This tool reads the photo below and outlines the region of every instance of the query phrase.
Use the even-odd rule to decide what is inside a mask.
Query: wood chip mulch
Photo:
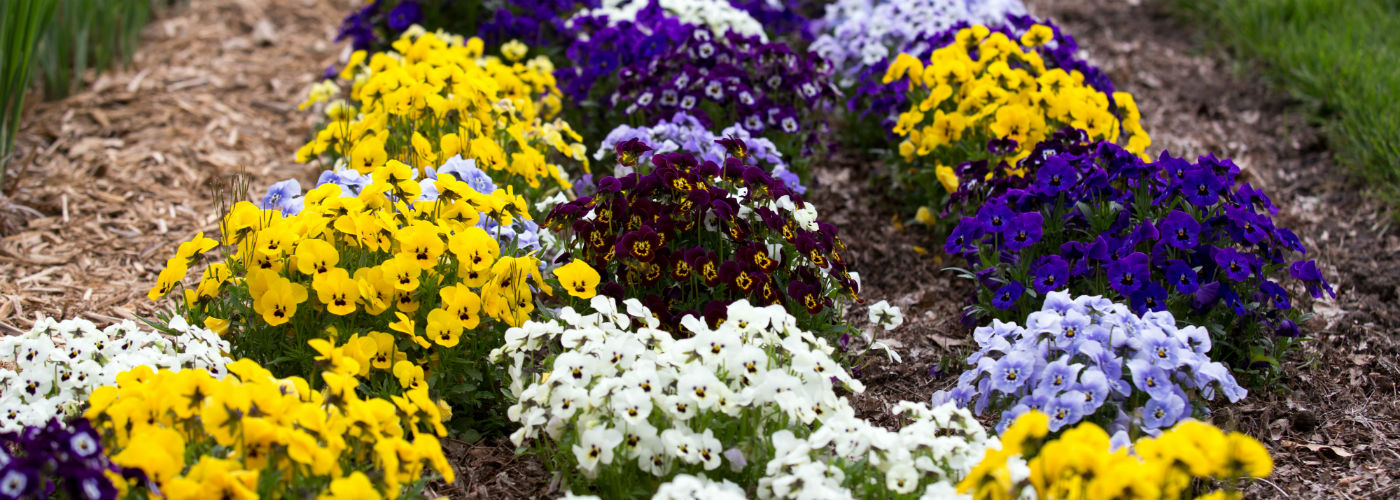
[[[154,314],[157,306],[144,296],[176,245],[200,231],[215,232],[217,217],[207,187],[211,181],[246,173],[255,191],[283,178],[310,178],[310,168],[293,163],[293,154],[309,135],[314,116],[296,109],[310,85],[342,48],[331,43],[339,17],[349,8],[345,0],[193,0],[148,25],[133,61],[127,68],[108,71],[90,81],[89,89],[63,100],[43,103],[33,96],[23,118],[11,174],[19,179],[0,200],[5,231],[0,239],[0,322],[5,330],[27,330],[37,314],[63,318],[82,316],[101,324]]]

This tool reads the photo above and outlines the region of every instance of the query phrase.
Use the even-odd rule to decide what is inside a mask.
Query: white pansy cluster
[[[767,36],[762,25],[747,12],[733,6],[726,0],[659,0],[659,5],[665,12],[683,23],[703,26],[718,34],[730,31],[746,36],[755,36],[767,43]],[[595,16],[606,15],[612,25],[625,21],[635,21],[637,14],[649,4],[650,0],[603,0],[599,8],[582,11],[579,16]]]
[[[1019,0],[839,0],[828,5],[821,23],[820,34],[810,48],[829,60],[835,66],[839,86],[851,87],[861,72],[873,67],[883,72],[882,65],[901,52],[919,53],[927,47],[918,46],[925,37],[944,31],[963,20],[972,24],[995,25],[1003,24],[1008,13],[1024,14],[1026,9]]]
[[[796,320],[780,306],[754,307],[742,300],[729,305],[727,319],[714,329],[692,316],[681,321],[690,338],[677,339],[657,327],[660,323],[647,308],[633,298],[620,305],[610,298],[598,295],[589,303],[595,313],[584,315],[570,308],[562,310],[557,321],[531,322],[506,332],[505,345],[491,354],[494,361],[507,361],[517,402],[508,410],[508,417],[522,426],[511,437],[514,443],[537,442],[543,456],[556,458],[560,470],[578,472],[586,482],[615,483],[625,477],[670,477],[684,473],[738,473],[771,460],[768,436],[783,429],[805,437],[814,425],[832,418],[848,418],[855,413],[837,388],[860,393],[864,388],[832,359],[833,346],[796,326]]]
[[[912,493],[923,499],[970,498],[956,493],[955,485],[977,464],[988,448],[1000,446],[995,437],[990,437],[969,411],[948,402],[932,409],[925,403],[900,402],[892,412],[905,418],[905,423],[899,431],[891,431],[846,414],[827,420],[822,427],[803,440],[787,430],[776,433],[771,439],[776,451],[758,484],[759,499],[913,498]]]
[[[747,497],[743,489],[736,484],[727,480],[721,481],[713,481],[706,477],[683,474],[664,484],[657,491],[651,500],[746,500]]]
[[[55,416],[77,414],[93,388],[115,383],[118,374],[140,365],[175,371],[185,368],[202,368],[221,378],[231,360],[224,355],[229,349],[229,343],[210,330],[191,326],[177,316],[168,327],[178,335],[171,336],[142,328],[134,322],[128,321],[99,330],[93,323],[83,319],[55,320],[51,318],[40,319],[29,332],[23,335],[0,338],[0,431],[12,431],[30,425],[42,425]]]
[[[656,492],[650,499],[655,500],[748,500],[745,491],[738,485],[728,480],[714,481],[706,477],[687,474],[680,474],[670,481],[659,486]],[[567,492],[560,500],[602,500],[596,496],[578,496]]]

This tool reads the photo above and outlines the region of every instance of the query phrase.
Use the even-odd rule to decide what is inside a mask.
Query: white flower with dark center
[[[17,498],[29,488],[30,478],[17,468],[6,469],[4,476],[0,476],[0,494],[7,498]]]
[[[582,408],[588,404],[588,399],[589,395],[586,390],[572,385],[563,385],[554,389],[551,394],[550,399],[551,411],[554,416],[567,419],[572,416]]]
[[[895,493],[901,495],[907,494],[912,492],[919,486],[919,472],[911,463],[905,462],[900,462],[892,465],[885,475],[886,483],[886,488]]]
[[[660,434],[661,442],[669,455],[688,464],[694,464],[699,463],[699,456],[696,436],[688,429],[682,427],[667,429]]]
[[[637,386],[628,386],[614,394],[610,401],[612,411],[630,425],[640,425],[645,424],[653,409],[653,402],[651,397]]]
[[[696,441],[697,455],[705,470],[713,470],[719,467],[722,463],[722,458],[724,451],[722,444],[718,439],[714,437],[711,429],[705,429]]]
[[[702,365],[692,364],[676,382],[678,395],[691,400],[702,410],[712,409],[719,399],[728,395],[728,387],[719,381],[710,369]]]
[[[875,325],[881,326],[887,331],[892,330],[900,326],[904,321],[903,314],[899,308],[891,305],[885,300],[881,300],[870,307],[868,312],[871,323]]]
[[[690,397],[681,395],[669,395],[664,397],[664,403],[663,408],[669,417],[678,421],[686,421],[694,417],[698,412],[700,408],[696,401]]]
[[[572,450],[578,462],[580,471],[590,478],[595,477],[600,464],[606,465],[612,463],[615,448],[623,442],[623,434],[617,430],[605,426],[599,425],[583,432],[579,444],[573,446]]]
[[[730,349],[728,358],[723,365],[732,378],[737,376],[743,385],[756,384],[768,370],[769,359],[767,353],[759,347],[749,344],[744,344],[735,349]]]
[[[580,387],[586,387],[592,380],[599,367],[598,358],[575,351],[566,351],[555,359],[553,372],[550,376],[550,380],[554,383],[574,385]]]
[[[639,443],[636,449],[637,454],[635,458],[640,469],[655,476],[663,476],[669,471],[670,461],[665,445],[660,437],[654,436]]]

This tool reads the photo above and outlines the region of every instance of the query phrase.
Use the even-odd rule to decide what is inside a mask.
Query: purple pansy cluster
[[[813,0],[729,0],[729,4],[748,13],[752,17],[770,33],[777,37],[789,36],[803,40],[811,40],[813,36],[813,22],[804,14],[814,10],[820,13],[820,7],[824,2]]]
[[[1026,316],[1024,325],[996,321],[973,331],[979,347],[966,361],[975,367],[962,373],[954,390],[934,394],[935,405],[949,399],[980,414],[990,410],[1001,415],[999,432],[1026,411],[1038,410],[1048,415],[1052,433],[1082,421],[1094,422],[1113,432],[1140,429],[1150,433],[1168,427],[1205,409],[1203,402],[1219,393],[1232,403],[1247,396],[1225,365],[1208,358],[1212,343],[1209,333],[1200,326],[1180,326],[1169,311],[1134,314],[1128,307],[1099,296],[1072,296],[1067,292],[1048,292],[1041,309]]]
[[[622,67],[637,64],[648,64],[690,37],[690,31],[695,29],[670,16],[657,3],[651,3],[636,13],[634,19],[615,22],[606,15],[587,15],[569,20],[569,30],[576,35],[564,53],[573,66],[559,69],[556,73],[561,91],[575,102],[581,102],[589,98],[595,85],[607,85]]]
[[[750,133],[761,133],[771,128],[778,132],[767,137],[801,137],[799,144],[812,149],[826,131],[826,124],[820,117],[822,110],[828,109],[835,94],[827,81],[831,66],[814,52],[798,52],[781,43],[764,43],[755,37],[747,37],[730,32],[718,37],[707,29],[694,28],[686,39],[662,57],[645,64],[635,64],[618,70],[619,84],[606,101],[631,115],[667,117],[677,111],[685,111],[710,126],[719,123],[738,123]]]
[[[104,453],[99,435],[85,419],[77,419],[67,424],[56,418],[43,426],[28,426],[17,432],[0,433],[0,500],[40,499],[58,496],[76,499],[108,500],[117,498],[118,492],[106,473],[118,473],[122,470],[112,464]]]
[[[1241,366],[1262,356],[1277,355],[1298,335],[1298,315],[1280,278],[1284,268],[1316,298],[1334,293],[1312,260],[1290,260],[1292,255],[1306,252],[1298,236],[1272,221],[1278,211],[1266,194],[1240,179],[1240,169],[1232,161],[1207,154],[1194,163],[1163,153],[1157,162],[1145,162],[1113,143],[1085,143],[1082,132],[1062,132],[1040,144],[1019,166],[1027,175],[1005,177],[989,182],[969,182],[953,198],[974,213],[965,214],[946,240],[945,251],[965,258],[981,287],[977,302],[968,312],[1003,319],[1021,317],[1033,307],[1033,297],[1057,290],[1105,296],[1129,304],[1136,313],[1169,310],[1180,320],[1209,327],[1231,362]],[[974,178],[986,165],[964,165],[959,177]]]
[[[598,7],[599,0],[513,0],[509,2],[492,2],[441,0],[375,0],[349,14],[341,22],[335,41],[349,40],[355,50],[380,51],[411,26],[420,24],[430,31],[442,29],[452,33],[481,36],[487,44],[496,45],[514,39],[533,46],[548,47],[566,45],[572,36],[566,25],[567,18],[578,10]],[[493,9],[488,5],[499,5]]]
[[[835,92],[828,83],[830,65],[814,52],[797,51],[782,43],[767,43],[755,37],[728,32],[721,36],[703,27],[681,24],[659,13],[653,16],[638,15],[637,21],[610,26],[600,22],[599,30],[567,51],[577,63],[576,67],[558,72],[562,90],[578,101],[591,100],[599,103],[600,123],[651,123],[684,111],[708,127],[735,122],[752,134],[764,133],[790,155],[821,149],[827,126],[819,111],[830,108]]]

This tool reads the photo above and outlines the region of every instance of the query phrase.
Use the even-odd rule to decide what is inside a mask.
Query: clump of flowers
[[[143,329],[130,320],[100,330],[91,322],[81,319],[56,320],[41,317],[27,334],[0,337],[0,364],[14,369],[0,367],[0,432],[18,432],[26,426],[40,427],[55,417],[70,417],[79,413],[91,390],[99,386],[113,384],[118,374],[139,365],[172,370],[199,368],[221,375],[228,360],[223,353],[229,351],[229,343],[208,329],[192,327],[179,317],[168,325],[169,335]]]
[[[901,53],[888,67],[882,83],[896,82],[907,90],[906,107],[891,130],[903,138],[898,152],[910,167],[894,171],[894,178],[909,189],[914,200],[923,203],[934,202],[957,190],[963,180],[953,168],[966,162],[986,161],[997,170],[994,175],[1024,175],[1011,167],[1030,154],[1034,146],[1062,127],[1070,126],[1085,131],[1089,140],[1122,141],[1133,154],[1142,154],[1151,141],[1140,125],[1140,115],[1130,94],[1104,91],[1089,84],[1081,71],[1060,65],[1043,55],[1044,47],[1057,39],[1056,31],[1045,24],[1033,24],[1017,38],[1011,32],[975,26],[958,30],[946,46],[935,49],[927,59]]]
[[[121,493],[114,484],[114,480],[121,481],[122,470],[111,463],[104,451],[99,437],[88,422],[80,418],[68,423],[54,417],[44,423],[26,426],[12,431],[0,432],[0,497],[8,500],[58,498],[98,500],[115,500]]]
[[[95,389],[85,416],[100,433],[113,462],[128,471],[141,471],[146,479],[126,481],[118,488],[147,488],[172,500],[220,498],[329,498],[386,499],[419,497],[430,468],[450,484],[454,475],[435,436],[445,435],[437,416],[437,405],[426,399],[426,387],[389,399],[361,399],[354,361],[329,366],[315,385],[300,377],[278,379],[258,364],[245,359],[227,365],[232,376],[219,379],[202,370],[167,371],[138,367],[119,376],[116,385]]]
[[[923,403],[899,402],[892,412],[903,416],[904,424],[898,431],[890,431],[848,414],[840,414],[825,421],[822,427],[803,440],[786,430],[775,433],[772,439],[775,449],[774,458],[766,465],[765,476],[758,484],[760,498],[789,499],[822,498],[890,498],[894,497],[949,498],[955,495],[954,487],[996,442],[968,411],[948,403],[932,408]]]
[[[843,256],[845,249],[834,227],[818,220],[816,210],[785,184],[758,167],[745,165],[747,145],[736,139],[722,139],[728,150],[723,166],[682,153],[653,155],[650,168],[621,178],[605,177],[597,181],[596,194],[556,206],[546,220],[546,226],[560,234],[561,245],[576,258],[589,263],[601,274],[601,293],[620,299],[626,297],[640,298],[668,328],[675,328],[686,314],[703,317],[713,325],[724,319],[727,305],[738,300],[789,306],[803,328],[833,336],[841,327],[838,299],[855,296],[859,287]],[[634,165],[647,147],[634,140],[617,145],[617,154],[623,165]]]
[[[1204,156],[1194,163],[1165,154],[1147,164],[1130,151],[1111,143],[1085,143],[1072,139],[1042,144],[1020,167],[1028,172],[1023,181],[985,186],[996,190],[970,192],[977,215],[963,217],[948,238],[944,249],[969,261],[968,277],[975,277],[981,288],[969,314],[1006,320],[1023,317],[1040,305],[1035,296],[1062,289],[1076,295],[1093,295],[1128,304],[1134,312],[1169,311],[1177,321],[1208,328],[1223,361],[1241,368],[1262,360],[1273,365],[1298,336],[1299,315],[1280,280],[1284,268],[1316,298],[1332,291],[1312,260],[1293,260],[1289,254],[1306,252],[1297,235],[1272,221],[1278,210],[1264,193],[1241,181],[1239,167],[1227,159]]]
[[[1049,417],[1039,412],[1030,412],[1018,419],[1001,437],[1002,449],[988,451],[984,458],[958,486],[958,492],[977,498],[1105,498],[1140,499],[1239,498],[1244,479],[1268,477],[1274,466],[1267,450],[1255,438],[1236,432],[1227,433],[1209,424],[1191,420],[1182,422],[1158,436],[1140,438],[1131,446],[1113,446],[1107,433],[1092,423],[1082,424],[1053,439],[1047,439]],[[1023,467],[1020,463],[1028,464],[1029,475],[1017,478],[1014,471]]]
[[[619,144],[632,140],[638,140],[651,149],[642,153],[636,161],[640,163],[649,162],[652,155],[679,152],[696,154],[702,162],[723,163],[728,151],[720,141],[726,138],[733,138],[744,142],[747,147],[747,157],[753,164],[763,168],[798,194],[805,194],[806,190],[797,175],[789,170],[776,146],[766,138],[752,136],[747,130],[737,124],[727,127],[717,135],[693,117],[683,112],[678,112],[669,120],[664,120],[650,127],[635,127],[620,125],[611,131],[596,150],[594,160],[602,160],[611,157],[614,168],[613,175],[620,178],[632,173],[633,169],[617,162],[614,153]]]
[[[1042,309],[1027,316],[1024,325],[996,321],[973,332],[979,348],[966,361],[975,367],[963,373],[952,392],[935,394],[934,400],[949,399],[962,406],[972,406],[979,414],[989,410],[1001,415],[1000,431],[1021,415],[1034,409],[1049,415],[1049,432],[1058,432],[1085,420],[1114,432],[1159,432],[1195,415],[1209,412],[1204,403],[1219,391],[1231,402],[1239,402],[1246,394],[1225,365],[1210,360],[1211,338],[1204,328],[1193,326],[1178,327],[1170,312],[1148,312],[1139,317],[1123,305],[1095,296],[1072,297],[1066,292],[1048,292]]]
[[[591,314],[565,308],[554,322],[532,322],[508,332],[506,345],[492,354],[492,360],[510,365],[511,391],[519,401],[509,409],[509,417],[522,425],[511,437],[518,446],[529,442],[552,468],[563,472],[565,488],[582,492],[593,490],[610,499],[645,495],[666,480],[682,474],[702,474],[716,478],[755,477],[773,457],[769,434],[783,430],[804,439],[815,424],[854,413],[838,390],[861,391],[863,387],[833,360],[834,347],[802,328],[780,306],[754,307],[742,299],[727,306],[727,320],[713,328],[693,315],[681,320],[687,338],[677,338],[661,328],[655,313],[633,298],[621,303],[599,295],[590,300]]]
[[[564,53],[572,65],[557,69],[556,76],[563,92],[572,102],[583,103],[589,100],[596,84],[611,89],[618,72],[622,67],[644,66],[689,39],[695,27],[683,23],[668,14],[658,5],[649,5],[634,13],[631,19],[615,22],[607,16],[579,16],[569,21],[571,30],[577,34]],[[580,125],[587,126],[587,121],[579,121]],[[601,89],[597,95],[603,95]]]
[[[412,0],[371,0],[362,7],[353,11],[342,20],[335,41],[349,40],[355,50],[378,52],[387,50],[391,42],[416,29],[457,33],[477,34],[487,42],[494,45],[513,40],[520,40],[534,46],[548,47],[566,44],[569,37],[565,20],[577,10],[598,7],[598,0],[514,0],[507,2],[494,1]]]
[[[728,0],[729,4],[748,13],[754,19],[770,34],[776,39],[785,38],[796,41],[811,41],[814,35],[813,17],[818,16],[825,2],[818,0]]]
[[[330,170],[351,169],[366,175],[392,160],[407,164],[421,173],[457,155],[473,159],[500,184],[512,186],[521,192],[549,190],[544,181],[551,180],[562,190],[571,186],[560,162],[567,160],[587,163],[580,137],[562,120],[552,118],[562,106],[549,59],[541,56],[525,60],[526,47],[519,43],[502,46],[504,57],[484,56],[482,40],[424,34],[404,37],[393,43],[393,51],[367,55],[357,50],[339,77],[350,82],[349,101],[335,100],[326,107],[327,120],[312,140],[296,152],[299,163],[325,157]],[[339,94],[339,86],[330,79],[315,86],[306,105],[331,99]]]
[[[641,14],[644,10],[659,9],[667,16],[675,19],[681,23],[702,27],[716,34],[734,33],[747,37],[754,37],[766,43],[767,37],[764,27],[746,11],[735,7],[725,0],[602,0],[599,8],[583,11],[578,17],[595,17],[604,18],[611,25],[627,22],[637,22],[639,15],[645,17],[652,13]]]
[[[881,81],[890,62],[900,53],[926,59],[933,49],[946,45],[951,39],[948,29],[965,26],[969,23],[996,27],[1005,23],[1007,14],[1024,12],[1026,8],[1017,0],[987,0],[970,2],[949,0],[840,0],[826,6],[824,17],[819,21],[820,33],[809,48],[832,62],[835,69],[834,80],[848,98],[847,109],[863,118],[871,115],[888,122],[884,124],[886,129],[892,126],[898,113],[897,106],[905,105],[904,96],[907,86],[888,84]]]
[[[577,101],[589,100],[599,103],[591,122],[611,124],[624,123],[647,125],[685,111],[709,128],[736,123],[752,134],[770,138],[786,157],[794,159],[793,169],[803,174],[812,155],[825,153],[828,128],[823,118],[836,93],[826,82],[831,66],[813,51],[797,51],[782,43],[768,43],[732,32],[720,35],[696,26],[664,24],[661,28],[644,30],[634,25],[629,29],[650,36],[625,35],[626,28],[613,37],[590,37],[570,49],[569,54],[589,58],[576,60],[576,67],[559,75],[562,87]],[[651,56],[634,56],[631,63],[620,62],[618,53],[633,51]],[[613,45],[613,43],[638,38],[637,45]]]
[[[744,490],[738,485],[728,480],[714,481],[702,475],[679,474],[670,481],[660,485],[650,499],[655,500],[692,500],[696,499],[717,500],[748,500]],[[598,496],[588,495],[575,495],[571,492],[566,492],[562,500],[601,500]]]
[[[428,167],[420,180],[416,170],[409,171],[410,180],[419,183],[417,196],[412,203],[434,202],[444,195],[436,189],[440,175],[448,182],[457,181],[465,182],[479,196],[491,196],[498,189],[489,175],[476,166],[475,160],[463,159],[460,155],[450,158],[439,168]],[[501,224],[496,218],[482,217],[475,223],[499,242],[504,252],[542,250],[539,227],[533,220],[525,217],[514,217],[509,224]],[[304,207],[305,199],[299,182],[295,180],[285,180],[272,185],[257,206],[265,210],[276,209],[285,216],[297,215]],[[333,184],[340,187],[340,198],[359,198],[366,188],[375,183],[373,174],[362,174],[352,170],[344,169],[337,171],[323,171],[318,180],[317,187]],[[453,192],[446,196],[457,196]]]
[[[534,249],[539,239],[519,222],[531,219],[525,199],[508,187],[484,193],[490,180],[465,160],[453,160],[436,171],[432,183],[415,180],[412,166],[393,160],[371,171],[367,184],[351,195],[343,180],[322,184],[301,197],[299,212],[260,208],[249,201],[235,204],[221,222],[225,259],[208,265],[193,288],[177,306],[177,313],[193,322],[227,322],[233,355],[268,364],[279,376],[312,376],[331,351],[341,348],[359,363],[358,375],[367,377],[378,396],[396,395],[421,382],[454,406],[480,412],[480,418],[462,420],[485,431],[500,420],[491,409],[500,396],[498,371],[482,362],[489,351],[500,345],[505,328],[522,324],[536,312],[536,299],[554,294]],[[153,299],[182,287],[187,265],[201,259],[196,254],[173,263],[178,272],[164,272],[152,291]],[[407,359],[413,376],[403,374],[397,364]],[[209,251],[216,245],[212,241],[198,248]]]

